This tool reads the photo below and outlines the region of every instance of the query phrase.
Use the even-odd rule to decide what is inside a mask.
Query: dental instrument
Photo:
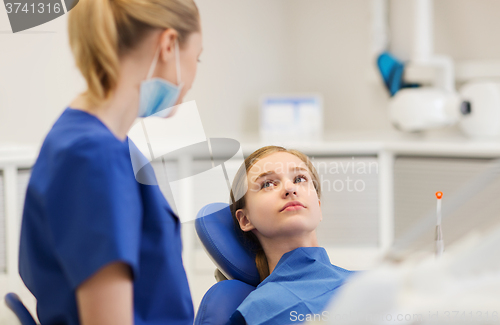
[[[436,191],[437,204],[437,208],[436,212],[437,216],[437,221],[435,237],[436,258],[440,258],[444,250],[444,245],[442,231],[441,223],[442,219],[441,208],[441,201],[443,194],[442,192],[438,191],[437,193]]]

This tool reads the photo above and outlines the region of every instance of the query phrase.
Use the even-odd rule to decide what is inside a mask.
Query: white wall
[[[369,71],[374,68],[375,60],[370,54],[371,46],[370,31],[371,25],[370,0],[333,1],[329,0],[314,0],[310,1],[295,0],[289,1],[287,23],[289,28],[288,43],[289,52],[293,60],[287,71],[289,78],[293,80],[293,86],[291,90],[299,92],[306,91],[323,93],[324,101],[325,132],[359,131],[384,129],[389,127],[386,111],[387,95],[380,80],[370,81]]]
[[[285,48],[286,30],[284,11],[285,1],[253,1],[239,2],[227,1],[199,1],[204,35],[204,50],[199,67],[198,78],[186,100],[196,99],[207,135],[233,137],[246,133],[257,132],[258,123],[257,108],[259,95],[264,92],[281,92],[286,90],[287,81],[284,73],[288,59]],[[67,104],[80,92],[84,90],[85,84],[74,64],[68,44],[66,27],[67,15],[22,33],[4,32],[0,34],[0,144],[10,143],[33,144],[38,145]],[[11,31],[3,5],[0,9],[0,30]]]
[[[455,60],[469,60],[473,59],[494,60],[500,60],[500,40],[498,37],[498,32],[500,28],[499,11],[500,13],[500,1],[496,0],[440,0],[435,2],[435,46],[436,52],[450,54]]]
[[[370,55],[370,0],[251,0],[245,1],[212,0],[197,2],[201,12],[204,40],[204,49],[197,79],[186,100],[196,99],[208,137],[232,137],[238,139],[258,134],[258,97],[265,93],[294,92],[318,92],[324,95],[326,132],[377,130],[390,129],[386,113],[387,95],[380,82],[369,76],[375,60]],[[4,7],[0,7],[0,62],[0,144],[11,143],[39,144],[57,117],[76,94],[84,89],[84,82],[74,65],[67,41],[66,15],[25,32],[12,34]],[[449,54],[456,59],[500,59],[500,44],[495,35],[500,26],[496,13],[500,11],[500,3],[496,0],[435,0],[435,48],[437,53]],[[411,31],[411,0],[390,0],[391,50],[403,59],[408,59]]]
[[[283,0],[255,0],[249,1],[218,0],[214,1],[197,1],[201,16],[203,35],[203,51],[196,81],[186,99],[195,99],[208,137],[229,137],[238,138],[245,133],[258,133],[258,101],[261,94],[267,92],[283,92],[291,87],[286,72],[290,65],[291,59],[287,52],[287,18],[285,12],[288,3]]]
[[[323,0],[306,1],[302,0],[244,1],[199,1],[204,35],[204,50],[197,80],[188,98],[196,99],[207,135],[211,137],[221,136],[239,138],[249,133],[258,134],[258,104],[259,96],[266,93],[293,92],[320,92],[324,98],[326,132],[384,129],[389,127],[385,111],[387,96],[380,83],[369,83],[368,71],[375,61],[370,55],[370,0],[339,1]]]
[[[456,60],[500,60],[500,40],[497,36],[497,32],[500,28],[500,21],[497,16],[500,11],[500,2],[496,0],[434,0],[434,49],[437,54],[446,54],[451,56]],[[412,20],[412,0],[390,0],[391,50],[402,59],[409,59],[411,50]]]
[[[67,103],[79,92],[83,90],[83,80],[78,73],[74,65],[67,40],[66,25],[66,15],[52,21],[24,32],[12,34],[5,9],[1,5],[0,12],[0,65],[0,144],[11,143],[39,144]]]
[[[341,1],[258,0],[246,1],[214,0],[198,2],[201,13],[204,38],[204,49],[196,82],[185,100],[196,99],[207,135],[211,137],[221,136],[239,138],[245,135],[258,133],[258,99],[263,93],[302,92],[321,92],[325,97],[325,131],[386,128],[385,105],[385,94],[379,85],[366,82],[366,70],[370,63],[368,54],[369,16],[369,0]],[[14,34],[6,32],[0,34],[0,144],[13,143],[39,144],[57,117],[76,94],[84,89],[84,82],[74,65],[67,41],[66,15],[26,32]],[[11,30],[3,7],[0,11],[0,30]]]

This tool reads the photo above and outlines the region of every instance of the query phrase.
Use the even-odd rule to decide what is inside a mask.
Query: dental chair
[[[260,282],[260,278],[255,263],[255,255],[246,249],[234,226],[229,206],[225,203],[212,203],[202,208],[199,212],[195,221],[195,229],[205,249],[217,267],[215,274],[217,282],[205,294],[200,304],[194,324],[201,325],[246,324],[242,316],[234,323],[230,323],[229,318],[248,295],[253,291]]]
[[[8,293],[5,297],[5,302],[8,308],[12,310],[12,311],[17,317],[21,324],[22,325],[37,325],[34,319],[28,310],[22,302],[17,294],[13,293]]]

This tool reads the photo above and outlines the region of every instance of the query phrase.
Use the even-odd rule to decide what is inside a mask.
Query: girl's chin
[[[290,218],[280,227],[281,229],[280,234],[283,236],[290,236],[290,237],[303,235],[307,236],[318,227],[319,221],[313,223],[311,219],[299,218]]]

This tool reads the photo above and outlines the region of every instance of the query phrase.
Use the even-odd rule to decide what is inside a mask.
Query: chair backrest
[[[13,293],[8,293],[5,297],[5,302],[7,306],[11,309],[20,321],[22,325],[37,325],[34,319],[30,313],[24,305],[17,294]]]
[[[229,319],[243,301],[255,288],[255,287],[238,280],[224,280],[213,285],[204,296],[198,309],[194,323],[194,325],[215,325],[230,324]],[[239,314],[236,314],[237,320],[231,323],[232,325],[239,324],[246,324]]]
[[[251,285],[256,286],[260,283],[260,278],[255,263],[255,255],[246,248],[235,229],[230,210],[229,205],[225,203],[213,203],[205,206],[199,212],[195,224],[196,231],[205,249],[220,271],[229,279],[235,279]]]
[[[196,231],[205,249],[217,267],[228,280],[221,281],[212,286],[204,296],[198,310],[195,321],[195,325],[201,325],[224,324],[229,323],[229,318],[248,295],[261,282],[255,263],[255,255],[247,249],[236,231],[228,203],[213,203],[204,207],[199,211],[195,224]]]

